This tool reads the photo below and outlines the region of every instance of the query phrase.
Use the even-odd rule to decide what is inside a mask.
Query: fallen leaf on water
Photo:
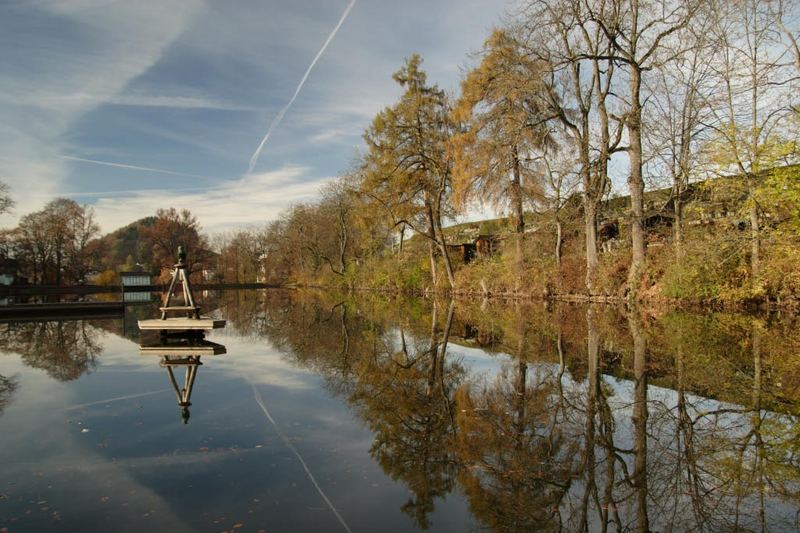
[[[243,525],[242,523],[238,523],[233,526],[233,529],[238,529],[243,527]]]

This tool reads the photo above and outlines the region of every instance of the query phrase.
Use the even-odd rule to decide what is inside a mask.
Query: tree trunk
[[[448,280],[451,290],[455,287],[454,273],[453,274],[452,263],[447,249],[446,240],[440,222],[437,220],[436,226],[438,234],[437,242],[442,255],[445,267],[445,270]]]
[[[556,236],[555,253],[556,265],[559,269],[561,265],[562,245],[562,239],[563,241],[562,232],[562,223],[560,219],[556,215]]]
[[[346,270],[346,251],[348,243],[348,238],[349,236],[346,221],[344,217],[340,215],[339,221],[340,221],[341,234],[339,255],[340,265],[340,270],[343,275]]]
[[[677,260],[683,258],[683,205],[681,199],[683,188],[681,183],[677,181],[675,182],[673,187],[674,203],[674,211],[673,234],[674,246]]]
[[[523,273],[523,238],[525,229],[521,180],[521,174],[520,163],[516,145],[512,149],[512,179],[510,185],[510,194],[513,212],[514,222],[515,244],[515,253],[516,289],[519,290]]]
[[[631,204],[630,220],[632,253],[631,263],[628,278],[629,300],[636,300],[644,274],[646,256],[644,228],[643,229],[644,207],[643,199],[644,185],[642,173],[642,147],[640,91],[641,85],[641,73],[637,65],[632,65],[630,69],[631,107],[627,123],[630,142],[629,152],[630,164],[630,172],[628,182],[630,192]]]
[[[441,224],[441,214],[442,200],[445,188],[444,178],[442,176],[439,190],[436,197],[436,208],[433,214],[434,230],[437,232],[436,239],[442,255],[449,284],[452,290],[455,286],[454,274],[451,260],[447,248],[446,239]]]
[[[515,233],[520,234],[524,233],[525,228],[523,208],[523,203],[521,181],[521,174],[520,163],[516,145],[512,149],[512,168],[513,174],[510,186],[510,193],[514,218],[514,229]]]
[[[56,285],[61,285],[62,281],[62,254],[60,244],[56,252],[56,263],[55,268],[56,266],[55,281]]]
[[[598,238],[597,233],[597,223],[598,203],[595,199],[585,198],[584,203],[584,216],[585,232],[586,254],[586,283],[587,291],[590,295],[594,293],[596,272],[598,261],[597,242]]]
[[[431,273],[433,286],[436,287],[437,283],[437,273],[435,253],[436,249],[436,237],[433,211],[430,203],[426,202],[426,206],[428,221],[428,226],[427,235],[429,242],[429,253],[431,268]]]
[[[748,177],[748,191],[750,202],[749,212],[751,236],[751,278],[755,283],[760,274],[760,233],[758,206],[755,197],[755,189],[754,176]]]

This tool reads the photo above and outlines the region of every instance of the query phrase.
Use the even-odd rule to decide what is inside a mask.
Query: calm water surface
[[[162,531],[405,531],[424,528],[436,531],[518,530],[791,531],[800,527],[800,329],[792,318],[672,313],[654,316],[605,308],[411,300],[274,291],[232,291],[205,295],[204,308],[229,321],[226,329],[207,336],[227,353],[189,358],[139,353],[161,340],[138,335],[136,320],[155,316],[156,304],[129,305],[125,320],[0,323],[0,531]]]

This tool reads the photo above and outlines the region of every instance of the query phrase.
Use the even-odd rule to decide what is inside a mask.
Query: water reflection
[[[780,529],[797,527],[800,440],[796,424],[800,363],[797,359],[798,337],[791,322],[772,320],[769,346],[765,346],[765,321],[742,316],[670,314],[656,318],[635,310],[625,314],[604,308],[563,307],[551,312],[539,306],[475,306],[459,302],[403,302],[365,298],[355,301],[277,297],[253,303],[248,312],[254,317],[245,327],[248,337],[262,335],[281,347],[292,361],[326,375],[330,389],[345,398],[374,433],[370,453],[390,477],[407,485],[411,497],[401,506],[419,528],[428,528],[437,502],[457,489],[465,495],[474,516],[491,529],[625,530],[678,529]],[[465,359],[464,348],[491,347],[483,353],[498,352],[500,371],[492,375],[474,371]]]
[[[28,366],[45,370],[50,376],[59,381],[71,381],[94,368],[96,359],[103,351],[99,331],[84,321],[61,320],[57,321],[13,322],[0,324],[0,351],[19,354],[23,362]]]
[[[8,405],[12,402],[14,394],[19,385],[18,379],[14,377],[8,377],[0,374],[0,416],[7,405]]]
[[[213,296],[231,325],[221,337],[247,369],[246,379],[223,358],[204,372],[202,393],[214,398],[211,409],[196,412],[184,435],[193,430],[203,437],[155,457],[182,457],[181,450],[200,456],[215,449],[207,435],[250,443],[247,453],[231,447],[229,469],[239,465],[235,484],[294,483],[295,453],[276,461],[285,440],[255,436],[267,405],[308,471],[313,471],[345,521],[363,517],[338,487],[366,462],[404,490],[381,492],[380,510],[361,526],[371,530],[394,511],[405,521],[394,529],[623,531],[678,530],[797,530],[800,505],[800,329],[792,318],[670,312],[655,316],[640,309],[627,311],[595,307],[460,302],[266,291],[236,291]],[[5,324],[0,348],[59,381],[74,379],[103,361],[103,334],[130,335],[121,322]],[[202,337],[157,336],[137,339],[142,355],[155,355],[166,376],[184,422],[188,421],[200,366],[227,349]],[[298,422],[309,400],[339,405],[337,424],[354,415],[369,436],[368,447],[354,439],[348,461],[328,461],[323,420],[315,411]],[[277,372],[265,386],[258,373],[267,345],[282,353],[280,372],[290,368],[314,377],[293,388]],[[0,413],[9,413],[25,382],[11,374],[0,376]],[[224,472],[208,462],[191,505],[195,505]],[[129,410],[119,412],[145,427],[159,412]],[[303,492],[302,509],[322,508],[313,488]],[[149,433],[153,448],[168,430],[158,426]],[[155,469],[143,477],[155,487],[164,482]],[[139,392],[153,390],[153,381],[142,378]],[[377,481],[366,488],[371,493],[384,485]],[[248,357],[238,355],[244,347],[252,347]],[[309,429],[295,440],[304,423]]]
[[[198,367],[202,365],[201,356],[210,356],[226,354],[225,346],[206,340],[202,332],[184,332],[178,333],[156,332],[145,337],[140,347],[140,354],[148,356],[160,356],[159,366],[166,369],[172,388],[175,392],[183,423],[187,424],[190,417],[191,396],[194,388]],[[184,372],[183,385],[180,386],[175,374],[181,370]]]

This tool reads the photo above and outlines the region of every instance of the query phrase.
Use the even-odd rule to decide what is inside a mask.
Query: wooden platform
[[[161,344],[157,343],[149,344],[144,344],[140,346],[140,355],[175,356],[181,357],[221,355],[226,353],[225,346],[205,340],[197,341],[187,340],[183,342],[170,342]],[[178,361],[174,364],[181,364]]]
[[[0,307],[0,321],[5,322],[21,320],[48,320],[67,319],[71,320],[101,318],[110,318],[122,316],[124,312],[124,302],[61,302],[59,303],[15,304]]]
[[[220,319],[214,319],[206,317],[200,317],[199,319],[191,318],[172,317],[165,319],[156,319],[138,320],[139,329],[144,330],[186,331],[195,330],[208,330],[224,328],[227,321]]]

